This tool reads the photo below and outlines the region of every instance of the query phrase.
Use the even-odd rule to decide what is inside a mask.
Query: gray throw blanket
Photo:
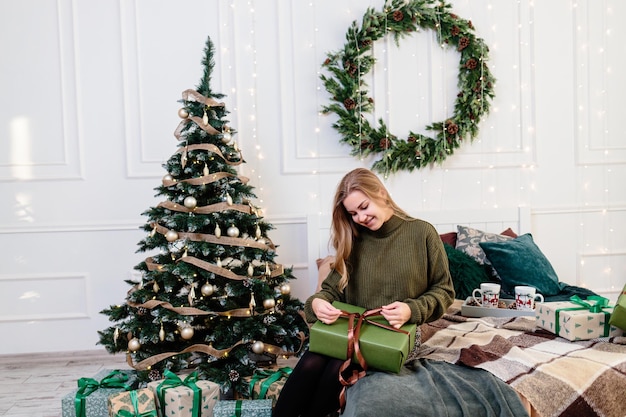
[[[517,393],[505,383],[486,371],[429,359],[418,359],[408,362],[398,374],[379,372],[370,372],[347,390],[347,402],[343,417],[410,417],[414,416],[435,417],[503,417],[528,416]]]

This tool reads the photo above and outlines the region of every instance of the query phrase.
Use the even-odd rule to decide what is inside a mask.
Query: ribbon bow
[[[253,398],[254,387],[259,380],[264,379],[260,386],[260,389],[258,399],[264,399],[270,386],[275,382],[279,380],[283,377],[287,377],[291,374],[292,370],[290,367],[282,367],[275,371],[257,369],[251,379],[249,385],[249,392],[250,398]]]
[[[361,328],[364,322],[379,327],[389,330],[403,333],[409,336],[410,332],[400,329],[371,320],[370,318],[376,316],[381,316],[382,308],[377,308],[360,313],[351,313],[341,310],[340,317],[348,317],[348,335],[347,358],[341,366],[339,372],[339,380],[343,387],[339,396],[341,411],[344,411],[346,400],[346,391],[347,387],[351,386],[366,374],[367,364],[360,350],[359,340]],[[348,369],[352,361],[355,354],[361,369],[354,367],[346,377],[343,373]]]
[[[124,410],[126,409],[120,410],[116,413],[115,417],[157,417],[157,413],[156,409],[149,410],[142,413],[139,412],[139,408],[137,395],[137,391],[132,391],[128,394],[130,394],[131,403],[134,411]]]
[[[85,398],[100,388],[122,388],[125,390],[129,390],[131,386],[128,382],[128,375],[118,370],[111,372],[99,382],[95,379],[91,378],[80,378],[77,383],[78,387],[78,390],[75,397],[75,411],[77,417],[86,417]]]
[[[609,308],[609,299],[599,296],[588,296],[586,300],[595,301],[595,303],[591,304],[582,300],[578,295],[573,295],[575,296],[570,297],[570,301],[583,307],[587,308],[590,312],[595,313],[600,313],[605,308]]]
[[[157,394],[163,415],[165,415],[165,392],[168,388],[172,388],[180,386],[185,386],[189,388],[193,391],[193,396],[192,417],[200,417],[200,413],[202,398],[201,389],[196,384],[198,379],[196,370],[190,374],[182,381],[179,376],[168,370],[164,370],[165,379],[157,388]]]

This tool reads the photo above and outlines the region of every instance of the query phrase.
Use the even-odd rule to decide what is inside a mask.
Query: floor
[[[90,351],[19,355],[0,355],[0,417],[61,417],[61,402],[62,398],[76,388],[77,380],[82,377],[91,377],[103,369],[130,369],[123,354],[112,355],[103,350],[94,350]]]

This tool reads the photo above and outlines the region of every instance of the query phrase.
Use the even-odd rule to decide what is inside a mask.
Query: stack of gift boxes
[[[615,305],[611,305],[607,298],[596,296],[590,296],[584,300],[577,296],[572,296],[569,301],[564,301],[537,303],[535,310],[536,322],[537,326],[571,341],[586,340],[607,337],[615,337],[622,336],[626,327],[626,285]]]
[[[271,417],[273,406],[287,377],[292,369],[288,367],[259,370],[247,380],[250,389],[248,398],[232,400],[221,399],[219,384],[206,380],[199,380],[196,371],[186,375],[179,375],[166,371],[162,380],[148,383],[145,388],[137,388],[138,384],[134,371],[106,370],[100,372],[91,378],[82,378],[78,380],[78,387],[62,399],[62,417],[230,417],[235,415],[243,417]]]

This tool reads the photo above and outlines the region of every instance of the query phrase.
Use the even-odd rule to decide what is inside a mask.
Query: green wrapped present
[[[564,301],[536,303],[535,313],[537,326],[547,330],[558,336],[565,338],[571,341],[582,340],[588,340],[596,338],[623,335],[622,330],[610,325],[611,312],[614,308],[608,305],[608,299],[597,296],[591,296],[584,300],[577,296],[572,296],[569,301]]]
[[[251,377],[243,378],[248,382],[249,388],[249,393],[248,395],[250,399],[271,399],[274,406],[284,385],[293,368],[287,367],[280,367],[282,368],[261,369],[257,369]]]
[[[110,417],[158,417],[154,394],[149,388],[142,389],[119,393],[108,396],[108,408]]]
[[[622,291],[617,300],[617,302],[611,315],[609,322],[612,325],[626,331],[626,284]]]
[[[272,400],[266,399],[262,399],[260,400],[221,400],[217,402],[213,410],[213,417],[272,417]]]
[[[133,371],[107,370],[103,370],[98,373],[92,378],[80,378],[77,382],[78,388],[62,398],[62,417],[109,417],[107,401],[110,395],[130,390],[135,383],[136,377]]]
[[[416,324],[405,324],[399,329],[394,328],[379,314],[380,309],[370,310],[335,301],[333,306],[343,311],[342,317],[330,325],[318,321],[311,327],[309,348],[311,352],[319,353],[339,359],[347,360],[349,346],[353,363],[362,363],[353,344],[358,343],[359,349],[366,364],[366,368],[373,368],[384,371],[399,372],[415,344]],[[349,327],[351,320],[355,328],[352,346],[349,342]]]
[[[169,370],[164,370],[165,379],[159,381],[149,382],[148,387],[155,395],[162,416],[192,417],[213,417],[213,408],[219,399],[220,393],[220,389],[218,384],[214,382],[206,380],[198,380],[197,375],[195,371],[188,375],[183,379]]]

